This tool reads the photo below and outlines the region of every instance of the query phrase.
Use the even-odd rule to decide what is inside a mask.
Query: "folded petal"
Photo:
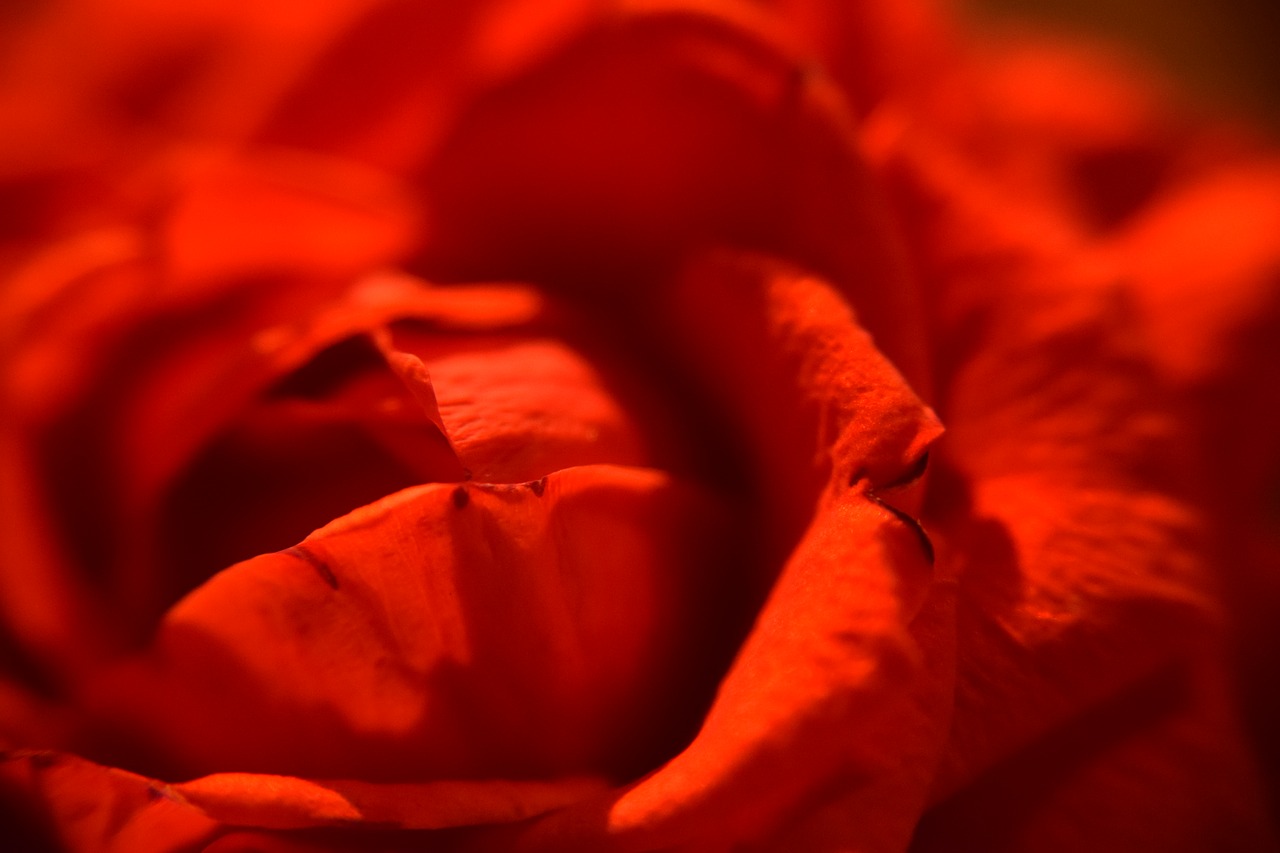
[[[221,773],[162,788],[162,793],[228,825],[269,829],[292,829],[331,826],[416,829],[428,829],[519,821],[581,800],[607,787],[601,779],[584,777],[558,780],[515,781],[511,780],[478,780],[417,783],[376,783],[354,780],[311,780],[263,774]]]
[[[940,408],[950,427],[937,456],[950,476],[936,480],[928,519],[939,526],[944,543],[964,556],[959,597],[959,649],[955,719],[935,795],[944,796],[973,783],[1001,762],[1032,754],[1034,744],[1078,725],[1083,735],[1102,737],[1113,715],[1107,709],[1129,691],[1141,692],[1139,708],[1153,719],[1181,719],[1187,703],[1177,693],[1141,693],[1147,680],[1199,658],[1221,668],[1220,604],[1206,575],[1207,555],[1203,523],[1188,498],[1195,485],[1179,462],[1189,451],[1188,434],[1144,347],[1132,297],[1057,219],[974,180],[972,172],[937,147],[907,144],[891,166],[916,233],[936,309],[934,329],[942,345]],[[1240,818],[1229,809],[1177,813],[1188,833]],[[1246,758],[1221,783],[1246,801],[1257,792]],[[1239,755],[1238,731],[1227,726],[1214,734]],[[1226,804],[1209,793],[1220,780],[1202,779],[1207,802]],[[1046,763],[1037,770],[1047,786],[1057,778]],[[1141,738],[1141,723],[1116,737]]]
[[[139,775],[93,763],[73,755],[30,751],[10,753],[0,763],[0,809],[19,810],[5,826],[8,840],[31,845],[21,849],[59,849],[74,853],[127,853],[161,853],[201,847],[211,839],[217,827],[216,822],[194,808],[163,796],[157,783]]]
[[[175,784],[100,765],[74,755],[26,750],[13,752],[0,759],[0,811],[8,840],[24,849],[59,849],[74,853],[169,853],[205,847],[211,842],[249,829],[278,830],[330,827],[361,831],[366,842],[372,833],[396,829],[425,829],[518,821],[579,800],[605,788],[602,780],[585,778],[544,781],[479,780],[424,783],[374,783],[346,780],[310,780],[284,776],[241,773],[217,774]]]
[[[528,279],[584,298],[632,329],[658,325],[650,290],[683,262],[685,255],[711,245],[747,246],[789,258],[825,277],[859,305],[860,317],[889,356],[913,381],[922,376],[923,348],[916,320],[920,307],[900,253],[900,241],[861,160],[850,114],[839,90],[777,36],[775,22],[737,3],[625,3],[606,24],[591,28],[523,76],[474,100],[424,171],[421,184],[433,229],[415,268],[433,280]]]
[[[1271,377],[1276,357],[1275,330],[1280,323],[1280,251],[1273,236],[1280,230],[1280,165],[1273,159],[1227,163],[1159,199],[1103,249],[1109,259],[1131,273],[1139,313],[1150,331],[1157,368],[1178,394],[1186,426],[1198,439],[1198,453],[1183,464],[1200,467],[1198,498],[1201,509],[1215,520],[1217,574],[1227,595],[1247,712],[1271,776],[1274,797],[1280,797],[1280,739],[1272,722],[1280,712],[1280,693],[1271,672],[1280,646],[1274,615],[1280,605],[1280,526],[1277,522],[1276,495],[1280,493],[1280,451],[1274,438],[1280,422],[1280,389]]]
[[[705,609],[708,589],[720,581],[724,520],[710,496],[650,470],[588,465],[522,485],[428,485],[398,493],[332,523],[289,551],[255,558],[218,575],[168,613],[147,653],[104,672],[82,694],[90,755],[110,759],[127,744],[124,757],[161,769],[169,779],[216,771],[246,771],[379,781],[555,776],[574,773],[635,774],[674,747],[698,712],[710,662],[697,637],[725,617]]]
[[[759,499],[772,523],[804,515],[810,523],[765,542],[791,552],[779,574],[740,577],[756,591],[769,586],[766,600],[692,743],[658,771],[627,788],[519,827],[476,832],[474,849],[563,850],[726,850],[752,839],[832,837],[830,827],[801,827],[812,805],[847,796],[854,803],[840,813],[866,817],[851,836],[874,850],[901,849],[927,796],[929,775],[946,730],[950,686],[948,585],[933,586],[927,541],[912,519],[893,505],[896,484],[919,476],[915,463],[941,427],[857,324],[850,306],[824,281],[766,257],[721,253],[692,264],[672,289],[673,338],[686,348],[689,366],[742,426],[742,434],[723,438],[746,446],[762,472]]]
[[[537,4],[504,2],[436,3],[425,5],[404,0],[385,0],[367,3],[276,103],[255,135],[255,144],[323,151],[402,174],[419,166],[470,96],[542,58],[600,14],[600,4],[594,0],[554,0]]]

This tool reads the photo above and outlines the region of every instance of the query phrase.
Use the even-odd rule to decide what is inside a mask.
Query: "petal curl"
[[[718,251],[690,261],[670,291],[666,313],[683,362],[731,420],[723,440],[745,449],[757,488],[762,489],[770,555],[780,564],[810,519],[821,495],[834,483],[861,484],[872,490],[890,486],[923,458],[926,449],[941,433],[941,426],[860,325],[860,313],[823,279],[802,269],[759,254]],[[919,510],[914,498],[899,488],[893,496],[909,513]]]
[[[703,598],[718,582],[724,522],[716,501],[655,471],[588,465],[518,486],[432,484],[398,493],[330,524],[290,551],[255,558],[218,575],[169,612],[147,654],[104,671],[80,697],[92,724],[85,734],[95,756],[110,757],[125,737],[167,777],[233,770],[380,781],[637,773],[677,743],[700,701],[696,687],[715,664],[697,641],[707,620],[719,622]]]
[[[845,813],[866,817],[853,836],[875,850],[901,849],[926,798],[930,770],[945,733],[949,704],[948,586],[932,584],[930,563],[914,528],[874,496],[878,486],[891,484],[941,431],[937,421],[873,345],[840,295],[820,279],[768,258],[721,253],[692,264],[673,289],[674,336],[687,347],[688,362],[744,427],[745,440],[779,491],[766,488],[760,499],[769,513],[805,515],[810,523],[784,544],[791,552],[778,576],[766,573],[767,597],[694,742],[659,770],[632,786],[520,827],[477,832],[474,849],[553,850],[727,850],[750,839],[820,836],[831,829],[795,826],[810,806],[845,794],[855,802]],[[786,504],[802,496],[805,506],[799,511]],[[719,338],[705,334],[708,322],[723,334]]]
[[[849,111],[838,88],[781,39],[765,17],[737,13],[735,4],[638,3],[624,5],[607,25],[593,27],[518,80],[476,99],[422,175],[422,187],[434,229],[415,268],[434,280],[510,278],[548,283],[635,324],[655,323],[651,288],[683,263],[686,255],[712,245],[745,246],[787,257],[825,277],[859,307],[860,317],[884,350],[913,382],[923,380],[923,345],[915,321],[921,309],[902,256],[900,240],[861,159]]]
[[[57,753],[24,751],[11,753],[0,760],[0,807],[29,810],[22,816],[25,820],[35,816],[37,822],[27,830],[31,834],[21,840],[31,844],[31,849],[59,849],[74,853],[164,853],[201,847],[211,839],[218,824],[198,810],[160,795],[159,785],[143,776],[89,762],[76,756]],[[24,831],[21,823],[16,827],[6,826],[6,834]],[[41,816],[48,821],[45,827],[39,823]]]
[[[943,342],[940,385],[948,389],[940,405],[951,429],[939,457],[953,473],[934,493],[933,514],[947,544],[965,556],[960,593],[956,719],[935,795],[942,797],[973,782],[991,767],[1097,709],[1106,720],[1108,703],[1156,674],[1221,651],[1221,608],[1206,573],[1206,533],[1186,490],[1192,483],[1178,464],[1189,453],[1188,434],[1146,351],[1132,297],[1057,219],[983,184],[960,162],[918,138],[903,147],[891,165],[916,232],[936,308],[934,329]],[[1242,799],[1256,796],[1256,782],[1245,760],[1233,767],[1229,783]],[[1152,714],[1182,715],[1181,697],[1164,694],[1151,699]],[[1208,728],[1227,751],[1238,750],[1238,731]],[[1207,815],[1187,812],[1185,828],[1194,833]],[[1248,819],[1228,811],[1207,819]],[[1239,826],[1249,838],[1257,827]]]

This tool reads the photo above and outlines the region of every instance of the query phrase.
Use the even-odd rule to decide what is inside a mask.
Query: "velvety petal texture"
[[[158,762],[183,777],[218,770],[255,770],[370,780],[552,776],[585,771],[624,772],[644,751],[646,738],[666,736],[663,718],[678,717],[684,666],[696,673],[699,659],[690,651],[701,589],[715,566],[715,530],[724,526],[713,502],[654,473],[634,468],[571,468],[522,485],[430,485],[398,493],[345,516],[285,552],[255,558],[222,573],[169,611],[144,659],[124,663],[87,686],[83,703],[154,747]]]
[[[335,4],[81,0],[0,9],[0,581],[0,837],[18,848],[75,851],[808,851],[819,852],[1276,850],[1280,747],[1275,730],[1280,397],[1272,378],[1280,316],[1280,178],[1274,149],[1242,125],[1182,110],[1150,70],[1101,48],[1021,33],[968,33],[931,0],[348,0]]]

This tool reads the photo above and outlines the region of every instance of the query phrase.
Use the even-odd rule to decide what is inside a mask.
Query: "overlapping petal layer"
[[[726,518],[707,495],[650,470],[595,466],[569,469],[524,485],[430,485],[399,493],[335,522],[287,552],[256,558],[222,573],[170,611],[150,648],[82,685],[76,698],[88,722],[72,742],[104,757],[128,744],[123,763],[149,763],[171,779],[215,771],[265,771],[215,774],[159,792],[224,824],[280,828],[368,822],[412,828],[511,820],[560,805],[603,787],[599,774],[631,775],[652,753],[678,744],[700,712],[699,688],[718,661],[697,650],[712,588],[725,581],[717,572]],[[44,795],[69,810],[63,821],[72,828],[76,797],[93,795],[73,781]],[[8,772],[45,777],[48,762],[17,755]],[[131,817],[109,827],[65,831],[124,832]],[[68,759],[85,774],[117,773]]]
[[[548,816],[533,825],[476,834],[478,849],[584,850],[727,849],[748,839],[807,832],[836,837],[829,827],[792,827],[791,816],[800,803],[819,802],[854,787],[857,813],[867,818],[856,836],[889,849],[904,844],[926,797],[929,765],[945,731],[947,715],[947,586],[930,591],[931,556],[916,524],[892,505],[895,487],[917,484],[910,470],[941,428],[876,348],[832,287],[812,276],[761,256],[721,254],[691,265],[673,291],[677,336],[688,348],[690,364],[715,386],[757,450],[787,448],[777,470],[761,462],[765,512],[782,514],[785,501],[802,499],[809,521],[776,580],[770,572],[768,596],[693,743],[666,765],[633,786]],[[748,320],[714,343],[704,336],[707,322]],[[896,795],[889,813],[878,812],[889,789]],[[779,444],[755,445],[765,435],[787,437]],[[797,468],[781,480],[769,479],[785,468]]]
[[[3,778],[71,849],[400,849],[428,829],[442,849],[723,850],[1080,849],[1256,849],[1271,840],[1222,668],[1223,612],[1208,568],[1216,554],[1244,625],[1243,672],[1264,675],[1275,558],[1276,396],[1261,394],[1276,314],[1275,172],[1229,134],[1199,133],[1155,107],[1152,91],[1069,50],[1007,50],[980,64],[958,54],[928,5],[825,2],[351,2],[320,13],[219,4],[164,10],[150,0],[32,10],[1,103],[0,212],[30,208],[20,223],[0,216],[0,264],[18,271],[4,307],[6,420],[0,428],[0,737],[73,750],[165,777],[171,785],[62,754],[18,752],[0,767]],[[372,270],[407,259],[433,279],[528,278],[579,301],[670,388],[692,431],[677,439],[663,411],[596,342],[566,338],[542,297],[511,287],[434,287]],[[147,625],[181,593],[236,559],[285,546],[253,531],[255,517],[289,542],[338,515],[299,546],[221,571],[166,614],[152,643],[119,639],[118,621]],[[87,46],[46,104],[24,95],[70,43]],[[720,497],[643,467],[656,463],[736,487],[730,535]],[[903,375],[948,421],[925,493],[925,449],[940,430]],[[333,468],[334,503],[313,460],[358,447]]]
[[[1109,820],[1118,845],[1157,841],[1140,834],[1169,826],[1104,809],[1108,797],[1137,786],[1134,774],[1156,775],[1133,808],[1181,822],[1180,844],[1266,843],[1255,773],[1220,677],[1224,638],[1203,517],[1195,511],[1183,460],[1194,460],[1195,448],[1175,402],[1149,358],[1133,295],[1060,219],[1012,204],[949,154],[909,136],[885,169],[896,177],[917,237],[941,348],[939,386],[948,390],[939,404],[950,429],[939,460],[953,472],[930,497],[945,542],[961,559],[956,715],[934,796],[944,797],[990,774],[991,791],[1021,789],[1018,805],[1002,809],[1003,825],[964,821],[964,812],[978,807],[961,796],[924,826],[923,850],[973,831],[973,843],[1005,850],[1056,844],[1070,850],[1074,831],[1105,834]],[[1095,821],[1073,821],[1067,815],[1085,808],[1096,797]],[[1071,781],[1074,772],[1091,775],[1077,789]]]

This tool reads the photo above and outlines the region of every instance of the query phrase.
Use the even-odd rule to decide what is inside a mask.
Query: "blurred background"
[[[978,24],[1045,23],[1070,34],[1098,34],[1140,51],[1175,75],[1196,101],[1248,113],[1265,123],[1273,136],[1280,136],[1280,0],[962,0],[962,5]]]

